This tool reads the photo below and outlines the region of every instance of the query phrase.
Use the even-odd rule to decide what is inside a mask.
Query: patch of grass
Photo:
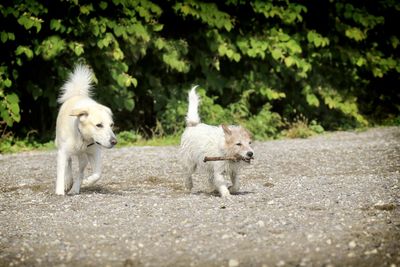
[[[139,133],[131,131],[124,131],[117,134],[117,138],[118,142],[117,147],[134,146],[158,146],[179,145],[180,141],[180,136],[176,135],[169,136],[155,137],[148,139],[143,138]],[[4,137],[0,138],[0,152],[1,154],[22,152],[27,151],[33,151],[52,150],[56,148],[53,140],[52,141],[41,143],[37,141],[32,138],[26,138],[22,139],[9,136]]]
[[[382,124],[385,126],[400,126],[400,115],[395,116],[393,115],[391,116],[390,116],[384,120]]]
[[[117,138],[118,142],[117,147],[132,146],[157,146],[178,145],[180,142],[180,136],[176,135],[166,136],[158,136],[147,139],[143,138],[138,132],[128,131],[124,131],[117,134]]]
[[[315,121],[314,120],[309,123],[307,119],[303,116],[298,116],[293,122],[289,123],[288,124],[288,129],[281,132],[284,137],[293,138],[306,138],[314,135],[323,133],[324,132],[324,128]]]
[[[117,138],[118,142],[117,147],[129,146],[143,139],[141,135],[139,133],[132,131],[122,131],[117,134]]]
[[[180,143],[180,136],[174,135],[170,136],[154,137],[150,139],[143,139],[136,142],[132,145],[141,146],[162,146],[179,145]]]
[[[8,137],[4,137],[0,138],[0,153],[12,153],[28,151],[37,150],[48,150],[55,149],[55,145],[53,141],[50,141],[45,143],[41,143],[31,138],[25,138],[23,139],[15,138],[12,136],[6,136]]]

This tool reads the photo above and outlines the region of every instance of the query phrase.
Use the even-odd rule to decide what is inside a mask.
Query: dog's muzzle
[[[241,161],[243,161],[247,163],[250,163],[253,158],[254,160],[254,153],[252,151],[248,151],[246,154],[246,156],[238,155],[234,156],[236,157],[236,162]]]
[[[242,160],[246,162],[246,163],[250,163],[252,159],[254,159],[253,155],[255,154],[251,151],[249,151],[246,153],[246,157],[242,157]]]

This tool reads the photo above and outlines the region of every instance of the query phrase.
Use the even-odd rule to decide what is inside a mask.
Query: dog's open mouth
[[[237,161],[243,161],[247,163],[251,163],[251,160],[255,158],[253,157],[245,157],[238,155],[236,157]]]
[[[250,163],[252,159],[255,159],[252,157],[242,157],[241,160],[247,163]]]

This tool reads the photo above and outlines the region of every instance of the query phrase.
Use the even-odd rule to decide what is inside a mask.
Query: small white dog
[[[111,110],[107,107],[96,102],[90,98],[93,78],[93,73],[87,66],[81,65],[77,65],[67,81],[61,89],[62,93],[58,101],[61,105],[57,119],[55,142],[58,150],[57,163],[56,194],[63,195],[67,192],[70,194],[79,194],[85,168],[89,161],[93,169],[93,174],[85,180],[85,184],[90,185],[99,180],[101,173],[101,147],[112,148],[117,142],[117,141],[112,129],[113,125],[112,114]],[[79,175],[73,181],[72,176],[72,156],[77,156],[79,163]]]
[[[186,172],[186,178],[185,185],[188,190],[191,190],[193,186],[192,175],[197,168],[205,169],[208,175],[210,185],[219,192],[222,197],[228,197],[232,193],[236,193],[240,188],[238,172],[244,162],[249,163],[253,157],[254,152],[251,146],[251,134],[244,128],[240,126],[229,125],[213,126],[201,123],[198,113],[199,97],[195,90],[197,85],[190,90],[188,99],[189,101],[188,112],[186,118],[186,122],[187,126],[181,138],[181,152],[182,158]],[[236,157],[238,160],[204,162],[204,157]],[[224,174],[228,175],[231,179],[232,185],[228,188],[224,178]]]

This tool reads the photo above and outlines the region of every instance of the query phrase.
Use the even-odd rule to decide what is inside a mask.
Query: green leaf
[[[42,19],[29,15],[31,14],[25,13],[17,20],[18,23],[28,30],[33,27],[36,27],[37,32],[39,32],[41,29],[41,24],[43,21]]]
[[[15,36],[14,33],[9,32],[8,35],[8,39],[11,40],[15,40]]]
[[[157,32],[162,30],[164,26],[163,24],[156,24],[154,25],[153,26],[153,31]]]
[[[11,113],[16,114],[17,114],[21,111],[20,110],[18,103],[17,103],[13,102],[15,103],[10,103],[10,109]]]
[[[308,93],[306,96],[306,100],[309,105],[312,106],[318,107],[319,105],[320,104],[318,99],[316,95],[312,93]]]
[[[392,47],[396,49],[398,47],[399,43],[400,43],[398,38],[395,36],[391,36],[391,39],[390,37]]]
[[[94,10],[93,7],[93,5],[91,4],[87,5],[84,5],[80,6],[80,11],[82,14],[86,14],[86,15],[90,13],[90,12]]]
[[[14,103],[18,103],[19,101],[19,100],[18,96],[14,93],[7,95],[6,98],[7,101],[12,104]]]
[[[271,53],[272,56],[275,60],[279,60],[283,55],[281,50],[279,49],[273,49]]]
[[[108,4],[107,2],[101,1],[99,4],[100,8],[103,10],[105,10],[107,8]]]
[[[354,27],[347,29],[345,32],[345,34],[347,37],[356,41],[361,41],[365,39],[366,37],[366,36],[359,28]]]
[[[4,85],[7,87],[11,87],[12,83],[12,81],[11,80],[7,78],[6,80],[5,78]]]
[[[225,45],[221,45],[218,47],[218,51],[219,55],[223,56],[226,55],[228,49],[227,48]]]
[[[125,98],[124,101],[124,106],[128,111],[132,111],[134,108],[135,104],[133,99],[129,98]]]
[[[29,47],[25,46],[18,46],[15,52],[15,53],[17,56],[20,55],[25,54],[25,56],[29,59],[33,58],[33,52]]]
[[[307,38],[308,42],[313,43],[315,38],[315,31],[309,31],[307,34]]]
[[[4,43],[8,40],[8,34],[6,32],[2,31],[1,34],[0,38],[3,44]]]
[[[50,29],[58,31],[59,29],[60,31],[61,25],[61,20],[57,19],[52,19],[50,22]]]
[[[239,62],[241,58],[240,54],[239,53],[235,53],[233,56],[233,59],[237,62]]]
[[[11,117],[10,116],[10,115],[7,110],[2,110],[0,116],[1,114],[1,116],[8,126],[11,127],[13,125],[13,121]]]
[[[117,48],[113,50],[112,54],[114,59],[117,60],[122,60],[124,58],[124,54],[121,49]]]
[[[360,67],[366,64],[367,63],[365,59],[366,58],[361,57],[357,59],[356,65]]]
[[[157,38],[155,42],[154,43],[155,47],[160,50],[164,48],[165,46],[166,48],[166,43],[163,38]]]
[[[288,67],[292,66],[295,62],[296,61],[292,58],[294,57],[289,57],[291,56],[287,57],[284,59],[285,66],[286,65]]]
[[[29,29],[33,26],[33,21],[32,21],[24,15],[22,16],[16,21],[26,29],[28,30]]]
[[[74,51],[77,56],[79,56],[84,53],[84,49],[82,44],[76,44],[74,48]]]
[[[132,85],[133,83],[134,87],[137,87],[138,83],[137,79],[136,78],[132,78]]]

